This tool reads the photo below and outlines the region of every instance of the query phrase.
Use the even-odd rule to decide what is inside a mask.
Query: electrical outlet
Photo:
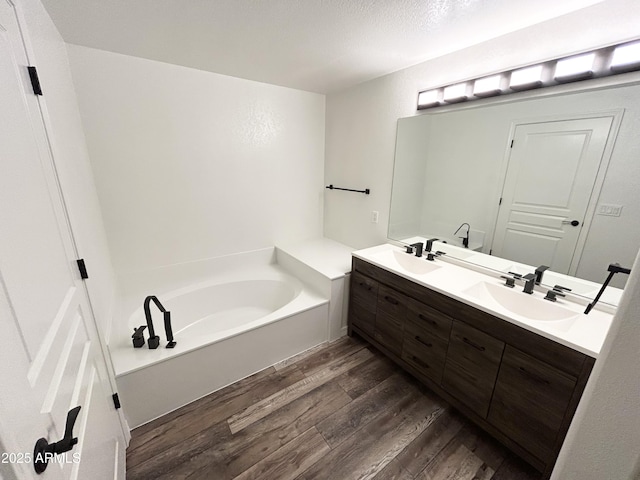
[[[377,211],[372,211],[371,220],[371,222],[377,224],[379,220],[379,212]]]
[[[608,204],[600,204],[598,207],[598,215],[602,215],[609,216],[620,217],[623,206],[622,205]]]

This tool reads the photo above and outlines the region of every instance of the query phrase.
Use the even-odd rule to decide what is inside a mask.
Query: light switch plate
[[[620,217],[623,206],[622,205],[608,204],[599,204],[597,214],[599,215],[611,216]]]

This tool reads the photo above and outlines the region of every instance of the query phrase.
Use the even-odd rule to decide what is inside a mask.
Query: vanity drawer
[[[375,313],[377,309],[377,300],[379,284],[374,280],[355,271],[351,273],[350,296],[351,303],[355,302],[362,308],[371,312]]]
[[[453,323],[442,381],[442,386],[450,393],[464,403],[480,416],[486,418],[502,355],[505,346],[504,342],[498,340],[468,325],[454,320]]]
[[[402,359],[420,373],[440,384],[444,367],[447,350],[447,343],[440,338],[424,330],[421,325],[417,325],[411,320],[407,319],[405,323],[402,351]]]
[[[412,321],[415,325],[420,326],[426,331],[438,337],[448,343],[453,319],[437,310],[414,300],[408,299],[407,304],[407,320]]]
[[[506,346],[504,355],[497,381],[488,419],[491,423],[537,457],[544,461],[553,458],[556,439],[576,385],[577,379],[564,373],[557,369],[510,346]]]
[[[406,306],[408,302],[408,298],[398,292],[383,285],[380,285],[378,290],[377,303],[377,309],[379,313],[383,313],[393,317],[406,317]]]

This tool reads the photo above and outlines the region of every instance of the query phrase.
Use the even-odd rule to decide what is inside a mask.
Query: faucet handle
[[[143,332],[146,327],[146,325],[142,325],[144,326],[141,326],[136,329],[134,327],[134,332],[132,336],[134,349],[135,348],[140,348],[144,345],[145,341]]]
[[[555,289],[548,290],[544,299],[547,300],[554,302],[556,301],[558,296],[563,297],[567,296],[559,291],[554,288]]]
[[[570,288],[564,287],[560,285],[555,285],[553,288],[554,291],[559,292],[570,292],[573,290]]]
[[[503,275],[499,278],[502,278],[506,280],[505,285],[506,286],[510,288],[514,288],[515,284],[515,278],[509,276]]]

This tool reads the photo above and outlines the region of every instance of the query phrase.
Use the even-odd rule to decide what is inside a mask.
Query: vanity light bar
[[[419,92],[417,109],[420,110],[463,101],[471,101],[490,96],[509,94],[541,87],[553,86],[558,84],[640,70],[640,40],[598,49],[593,51],[552,60],[476,79],[435,88]]]
[[[501,87],[503,76],[500,74],[494,75],[475,80],[473,88],[473,95],[477,97],[483,97],[495,95],[499,94],[503,91]]]
[[[454,103],[466,100],[468,98],[466,94],[467,86],[466,82],[445,87],[443,94],[443,100],[448,103]]]
[[[418,109],[425,108],[440,105],[440,92],[437,88],[433,90],[425,91],[419,93],[418,100]]]
[[[614,51],[610,67],[612,71],[616,72],[619,71],[628,71],[640,68],[640,41],[635,42],[617,46]]]
[[[575,80],[591,78],[593,76],[594,62],[596,56],[594,52],[590,53],[566,58],[557,61],[554,79],[559,82],[573,81]]]
[[[516,70],[511,73],[510,84],[510,88],[518,91],[536,88],[542,85],[542,79],[543,65],[541,64]]]

